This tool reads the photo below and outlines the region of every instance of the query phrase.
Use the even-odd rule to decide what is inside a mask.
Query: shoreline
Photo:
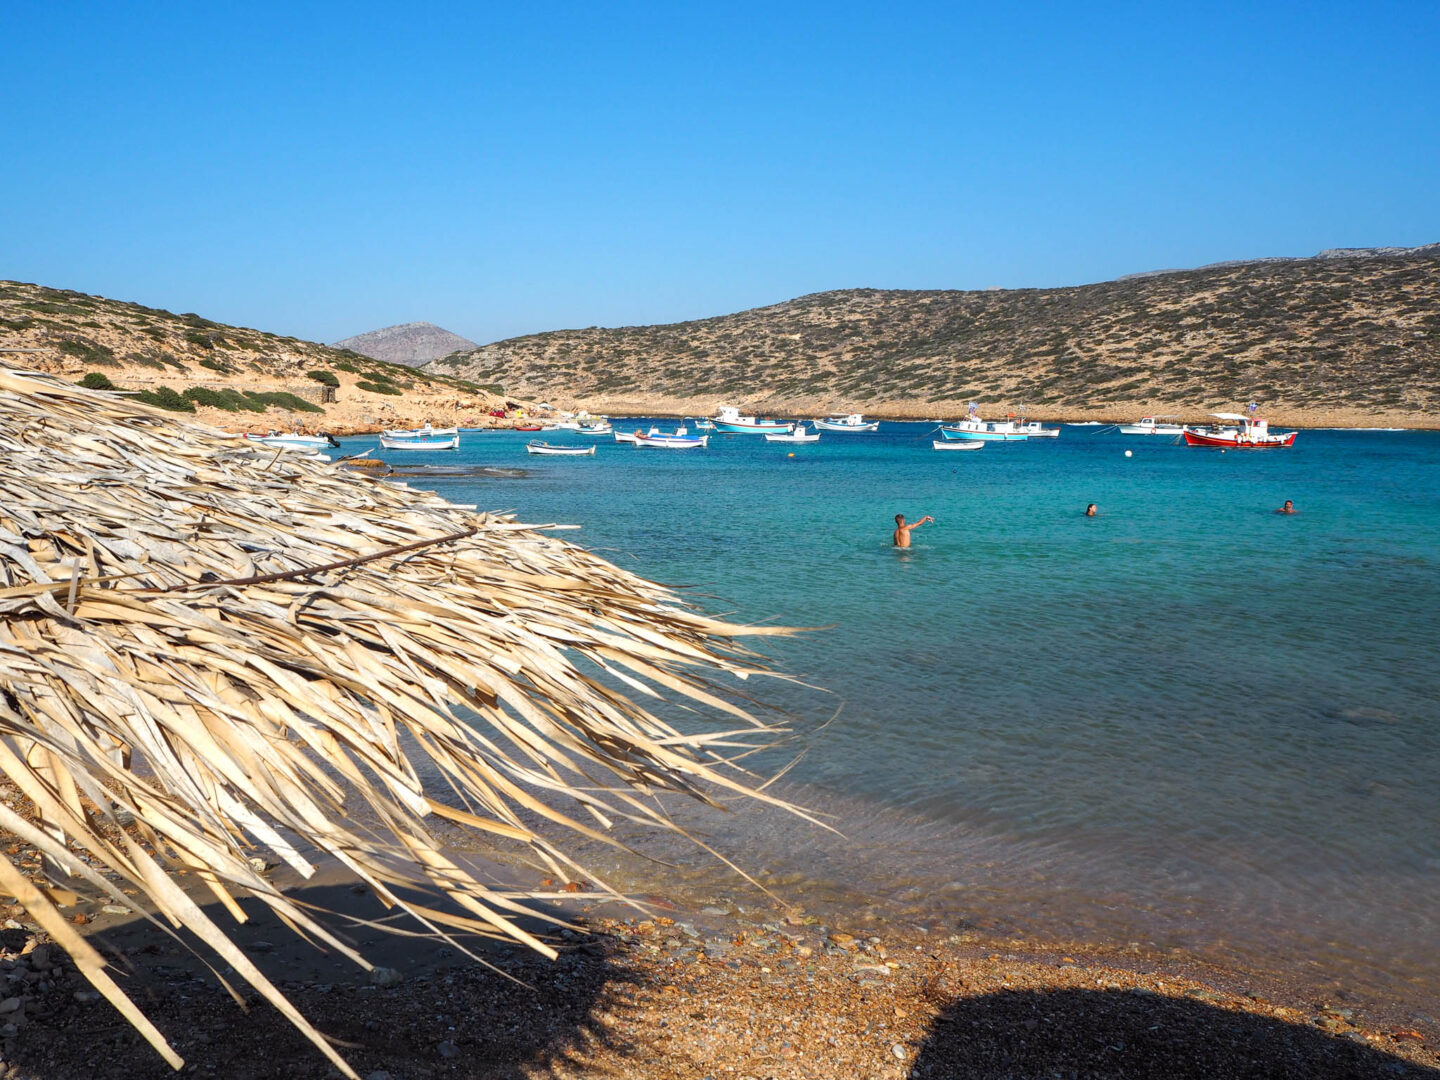
[[[647,896],[645,913],[581,892],[554,909],[575,927],[548,935],[562,953],[554,963],[521,947],[484,943],[479,964],[441,943],[385,934],[349,924],[368,959],[396,970],[399,981],[382,987],[350,962],[339,962],[290,934],[258,902],[242,901],[252,921],[233,929],[238,942],[365,1077],[557,1077],[630,1076],[655,1080],[758,1077],[799,1080],[817,1077],[1155,1076],[1433,1077],[1440,1073],[1440,1021],[1398,1007],[1360,1009],[1343,995],[1162,953],[932,932],[919,927],[848,928],[793,911],[681,907],[661,895]],[[232,1079],[326,1075],[324,1059],[280,1014],[238,985],[251,1008],[244,1013],[197,960],[159,930],[132,917],[103,915],[86,929],[87,937],[127,974],[127,988],[187,1060],[184,1075]],[[3,1040],[7,1080],[167,1077],[175,1075],[106,1002],[93,1002],[70,964],[26,931],[10,929],[0,965],[22,988],[18,1031]],[[283,886],[347,917],[375,919],[380,910],[374,898],[326,872],[323,883]],[[109,1047],[102,1062],[92,1052],[102,1040]]]
[[[1274,427],[1302,430],[1391,431],[1440,431],[1440,417],[1429,415],[1368,414],[1360,410],[1306,410],[1277,412],[1266,417]],[[1153,415],[1151,411],[1055,412],[1030,410],[1026,418],[1044,423],[1104,427],[1135,422],[1141,415]],[[696,419],[699,413],[671,408],[647,410],[611,408],[597,408],[589,410],[594,415],[629,419],[636,418],[679,421]],[[900,423],[952,423],[964,417],[964,412],[922,415],[892,414],[878,407],[864,414],[868,418]],[[744,409],[778,419],[809,422],[817,413],[809,411],[746,405]],[[392,425],[342,424],[328,428],[330,434],[340,437],[378,435]],[[458,423],[459,428],[480,431],[514,431],[516,426],[503,420],[486,424]],[[1186,424],[1209,423],[1210,413],[1192,411],[1175,414]],[[320,427],[318,421],[311,421],[307,427]],[[224,426],[223,421],[211,420],[218,426]]]

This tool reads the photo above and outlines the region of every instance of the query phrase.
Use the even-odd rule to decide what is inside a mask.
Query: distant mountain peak
[[[476,343],[426,321],[417,321],[377,329],[335,342],[333,347],[345,349],[386,362],[416,367],[458,351],[476,349]]]

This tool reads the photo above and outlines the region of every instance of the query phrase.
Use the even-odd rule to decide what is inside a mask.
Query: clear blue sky
[[[722,4],[10,3],[0,26],[0,276],[67,287],[326,342],[391,323],[428,319],[481,342],[544,329],[673,321],[724,313],[835,287],[980,288],[1076,285],[1136,271],[1345,246],[1412,245],[1440,240],[1440,1],[1393,3],[901,3]]]

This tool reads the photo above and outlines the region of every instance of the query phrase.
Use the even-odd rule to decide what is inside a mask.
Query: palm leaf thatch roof
[[[566,880],[588,875],[565,854],[563,837],[603,837],[618,818],[674,829],[651,793],[674,790],[708,800],[730,793],[767,797],[733,759],[774,732],[715,682],[762,671],[738,636],[781,631],[724,624],[684,606],[667,590],[509,517],[466,511],[431,495],[342,473],[322,463],[187,424],[127,400],[26,371],[0,373],[0,771],[34,804],[33,817],[0,803],[0,825],[44,852],[55,876],[76,875],[120,901],[126,887],[146,896],[159,922],[189,929],[299,1027],[347,1076],[355,1074],[174,878],[180,868],[198,876],[237,919],[245,918],[235,897],[256,897],[298,933],[370,967],[307,909],[273,886],[251,859],[268,855],[309,876],[319,854],[331,857],[438,936],[460,931],[504,936],[549,953],[551,948],[516,922],[524,895],[485,886],[448,854],[431,823],[440,820],[524,849]],[[101,992],[178,1068],[182,1061],[107,973],[103,959],[59,912],[44,882],[0,858],[0,891],[13,893]],[[692,709],[696,722],[664,721],[641,699]],[[402,886],[419,886],[450,903],[424,904]]]

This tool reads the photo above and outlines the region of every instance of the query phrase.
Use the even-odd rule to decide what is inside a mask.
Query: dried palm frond
[[[23,371],[0,371],[0,643],[0,769],[35,806],[38,822],[0,804],[0,825],[41,850],[54,865],[122,901],[121,883],[144,894],[162,919],[191,930],[293,1021],[348,1076],[351,1069],[175,881],[170,871],[189,867],[239,920],[238,895],[258,898],[298,932],[371,966],[251,865],[258,848],[309,876],[315,851],[335,858],[388,904],[401,906],[437,935],[454,929],[503,936],[554,954],[518,924],[519,896],[482,885],[449,855],[427,823],[441,819],[523,848],[564,879],[582,877],[557,836],[604,838],[617,818],[674,828],[649,793],[674,790],[707,800],[726,792],[768,800],[729,759],[774,731],[713,683],[716,675],[744,677],[764,670],[736,638],[781,630],[724,624],[681,605],[669,591],[509,517],[463,511],[432,495],[340,473],[325,464],[193,426],[126,400]],[[182,1061],[108,975],[102,959],[60,914],[40,886],[0,858],[0,881],[173,1066]],[[697,718],[682,729],[635,702],[637,695],[687,705]],[[423,904],[397,887],[418,884],[451,899],[452,908]],[[423,776],[442,777],[449,801],[426,789]]]

